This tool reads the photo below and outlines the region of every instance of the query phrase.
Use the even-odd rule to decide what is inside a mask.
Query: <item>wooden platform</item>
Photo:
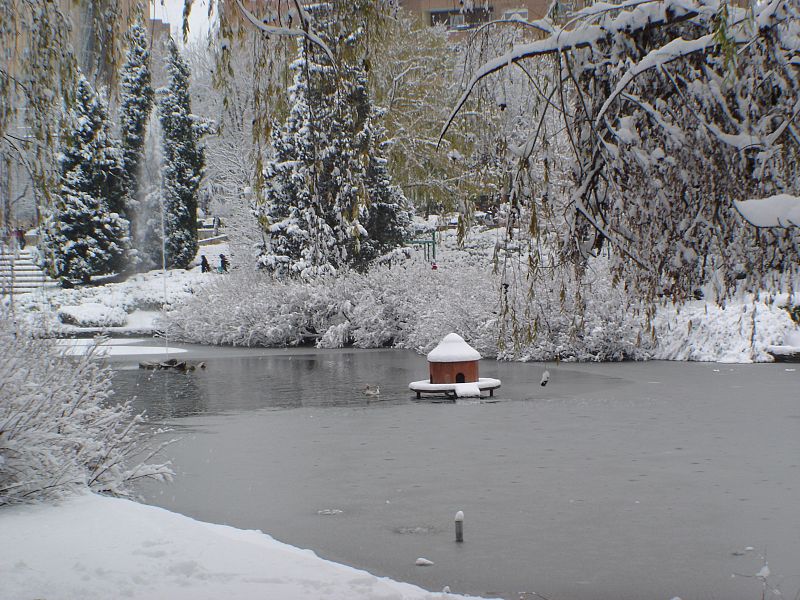
[[[416,393],[416,398],[421,398],[421,394],[435,394],[451,396],[456,396],[456,386],[461,384],[450,383],[444,384],[431,384],[427,379],[410,383],[409,388]],[[476,384],[481,392],[488,391],[491,398],[493,395],[493,391],[501,386],[501,382],[499,379],[487,378],[479,378],[478,382],[464,382]]]

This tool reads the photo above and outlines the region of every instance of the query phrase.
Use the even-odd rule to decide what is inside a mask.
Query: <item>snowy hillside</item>
[[[0,528],[3,532],[3,542],[0,546],[0,598],[20,600],[43,598],[57,600],[79,598],[111,598],[191,600],[274,598],[284,600],[305,600],[324,597],[328,600],[424,600],[467,598],[461,595],[429,592],[416,586],[374,576],[366,572],[320,559],[313,552],[286,545],[259,531],[244,531],[221,525],[205,523],[159,508],[88,493],[63,501],[58,505],[35,505],[7,508],[0,512]]]

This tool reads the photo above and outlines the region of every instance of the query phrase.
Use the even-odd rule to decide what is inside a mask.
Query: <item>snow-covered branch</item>
[[[328,46],[320,37],[310,30],[270,25],[261,21],[251,12],[244,6],[241,0],[236,0],[238,6],[241,12],[250,23],[261,31],[268,35],[295,37],[305,38],[319,47],[328,57],[334,67],[337,63],[334,54]],[[301,15],[302,20],[304,24],[308,23],[308,16],[302,8],[302,4],[298,2],[297,5]]]
[[[559,28],[554,31],[548,38],[517,46],[507,53],[487,62],[474,73],[443,127],[439,139],[443,138],[455,117],[464,106],[477,84],[488,76],[522,60],[596,46],[601,40],[606,40],[618,35],[632,36],[641,31],[654,27],[683,21],[698,15],[698,10],[687,8],[685,4],[673,0],[659,3],[654,6],[647,2],[633,2],[634,10],[624,11],[607,24],[599,25],[586,25],[571,30]]]
[[[765,198],[740,201],[734,201],[734,205],[745,220],[755,227],[780,227],[784,228],[793,227],[800,228],[800,197],[786,194],[781,194]]]

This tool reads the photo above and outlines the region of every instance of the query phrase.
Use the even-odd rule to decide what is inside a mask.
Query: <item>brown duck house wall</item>
[[[478,361],[467,361],[463,362],[433,362],[429,363],[430,373],[430,383],[434,384],[447,383],[462,383],[477,382],[479,379],[479,374]]]

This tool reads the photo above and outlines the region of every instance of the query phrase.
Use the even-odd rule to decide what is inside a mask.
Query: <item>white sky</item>
[[[170,23],[173,37],[177,42],[182,43],[181,27],[182,23],[183,0],[155,0],[151,3],[151,17]],[[190,18],[190,38],[204,37],[209,28],[208,12],[209,0],[194,0]]]

